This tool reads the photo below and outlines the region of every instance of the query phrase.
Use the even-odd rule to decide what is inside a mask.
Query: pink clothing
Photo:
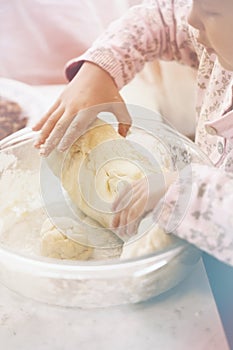
[[[192,190],[190,199],[181,223],[172,231],[178,236],[185,239],[218,258],[233,265],[233,217],[232,213],[233,201],[233,129],[232,90],[233,72],[224,70],[220,65],[215,55],[210,56],[202,46],[196,40],[196,30],[190,27],[187,22],[187,16],[191,2],[182,0],[151,0],[130,9],[122,19],[115,21],[84,55],[69,62],[66,71],[68,79],[72,79],[80,67],[83,61],[92,61],[109,72],[114,79],[119,89],[127,83],[142,69],[145,62],[156,59],[175,60],[187,65],[198,68],[198,89],[197,110],[196,143],[210,159],[214,166],[192,165],[192,182],[187,179],[181,181],[185,189],[188,185]],[[174,208],[174,199],[177,194],[177,184],[171,186],[166,196],[166,206],[175,216],[179,214],[180,207]]]

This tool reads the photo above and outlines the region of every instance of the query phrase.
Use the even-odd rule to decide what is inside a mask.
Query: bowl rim
[[[101,260],[85,260],[87,261],[63,259],[64,260],[39,256],[31,256],[17,253],[9,249],[10,248],[0,246],[0,264],[9,261],[14,264],[15,269],[19,269],[22,265],[26,266],[27,271],[33,268],[44,269],[48,272],[46,273],[53,272],[83,272],[110,271],[129,268],[134,268],[146,264],[159,262],[160,260],[164,260],[164,266],[175,257],[184,251],[188,247],[192,247],[195,249],[193,245],[183,240],[179,239],[177,241],[165,248],[152,253],[137,257],[126,259],[118,259],[120,258]]]

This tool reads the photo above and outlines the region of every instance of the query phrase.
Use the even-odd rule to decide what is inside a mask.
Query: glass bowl
[[[116,258],[104,260],[88,261],[61,260],[42,257],[39,253],[39,234],[42,222],[47,216],[41,194],[40,173],[42,160],[37,151],[33,146],[34,139],[30,139],[0,151],[0,192],[3,198],[0,205],[0,282],[10,289],[22,295],[45,303],[70,307],[79,307],[83,308],[102,307],[139,302],[160,294],[180,283],[191,271],[196,265],[201,255],[198,249],[182,240],[178,239],[164,249],[141,257],[125,260]],[[161,148],[161,159],[163,159],[164,149],[168,147],[166,152],[169,153],[170,166],[178,165],[182,168],[192,161],[205,163],[209,160],[202,154],[194,143],[175,132],[172,128],[155,118],[149,115],[143,119],[143,130],[138,126],[142,121],[136,118],[128,138],[134,140],[137,133],[144,136],[138,138],[145,144],[145,134],[149,135],[148,141],[153,135],[157,135],[152,143],[159,153],[159,145],[158,136],[161,136],[166,145]]]

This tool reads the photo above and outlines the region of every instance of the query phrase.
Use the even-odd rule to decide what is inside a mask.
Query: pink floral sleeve
[[[149,0],[140,5],[133,7],[121,18],[111,24],[107,31],[95,41],[91,48],[83,55],[69,62],[66,69],[66,73],[69,80],[72,79],[79,69],[84,61],[90,61],[95,63],[110,73],[114,79],[119,89],[129,82],[143,67],[145,62],[154,60],[158,58],[165,60],[175,60],[197,68],[199,62],[197,56],[198,45],[195,41],[195,31],[191,29],[187,22],[187,17],[190,7],[190,0]]]
[[[160,226],[167,232],[172,232],[177,236],[195,245],[202,250],[227,263],[233,266],[233,217],[232,213],[233,193],[233,174],[225,172],[225,170],[204,165],[192,164],[182,171],[180,178],[176,183],[171,186],[166,195],[161,201],[154,212],[155,219],[159,221]],[[160,217],[157,216],[160,211]],[[162,208],[162,212],[158,209]]]
[[[156,59],[175,60],[184,64],[197,68],[204,48],[196,42],[196,31],[187,24],[187,17],[191,4],[191,0],[149,0],[140,5],[132,8],[120,19],[114,22],[108,29],[92,46],[85,54],[68,63],[66,73],[69,80],[73,78],[84,61],[91,61],[108,71],[115,81],[119,89],[129,82],[143,67],[145,63]],[[177,236],[190,242],[219,259],[233,265],[233,221],[232,217],[233,189],[233,174],[214,167],[194,164],[190,164],[181,174],[180,180],[170,188],[165,197],[156,208],[154,213],[156,221],[158,221],[157,213],[163,208],[159,223],[167,232],[172,232]],[[205,69],[201,69],[202,78],[207,80],[208,86],[210,86],[206,77],[210,75],[205,73],[211,62],[202,60],[201,64],[205,64]],[[202,148],[209,148],[209,142],[203,125],[203,137]],[[223,82],[225,82],[225,72],[223,72]],[[203,85],[199,86],[204,94]],[[208,121],[209,115],[203,114]],[[212,101],[210,101],[211,110],[213,110]],[[218,110],[215,105],[217,115]],[[202,99],[201,108],[203,103]]]

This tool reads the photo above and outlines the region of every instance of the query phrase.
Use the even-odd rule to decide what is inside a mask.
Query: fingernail
[[[67,150],[69,147],[67,145],[61,144],[59,145],[58,145],[57,149],[59,152],[63,152]]]
[[[47,150],[45,146],[42,145],[40,148],[39,154],[41,155],[39,156],[46,157],[49,155],[49,151]]]
[[[65,150],[66,152],[66,149],[62,147],[57,147],[57,151],[63,153]]]
[[[40,156],[42,157],[46,157],[44,149],[43,151],[42,149],[39,153]]]
[[[40,146],[41,144],[41,142],[37,140],[36,140],[33,145],[36,147]]]

